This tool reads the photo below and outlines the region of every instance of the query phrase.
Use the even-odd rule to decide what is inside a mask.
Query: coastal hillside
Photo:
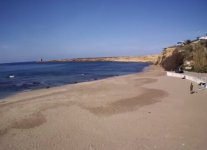
[[[201,39],[203,40],[196,40],[192,41],[188,40],[183,43],[179,44],[175,46],[169,47],[164,49],[158,58],[155,64],[162,66],[165,70],[169,70],[168,71],[177,69],[178,67],[182,67],[183,69],[198,72],[207,72],[207,40],[205,39]]]
[[[69,59],[53,60],[45,61],[41,60],[40,62],[92,62],[142,62],[148,62],[152,63],[156,65],[159,65],[168,71],[173,71],[181,67],[186,70],[198,72],[207,72],[207,36],[204,37],[206,38],[199,38],[195,40],[187,40],[183,42],[178,42],[176,45],[165,48],[164,49],[161,53],[161,54],[156,55],[138,56],[132,56],[112,57],[101,57],[81,58],[75,58]]]
[[[155,63],[157,61],[158,57],[158,55],[149,55],[147,56],[139,56],[123,57],[103,57],[87,58],[80,58],[68,59],[56,60],[52,60],[46,62],[90,62],[105,61],[120,62],[148,62]]]

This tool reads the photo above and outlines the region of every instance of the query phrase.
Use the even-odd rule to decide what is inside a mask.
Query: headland
[[[99,57],[83,58],[79,58],[65,59],[55,60],[41,61],[44,62],[111,62],[109,61],[114,62],[148,62],[155,63],[157,60],[159,55],[147,55],[145,56],[131,56],[115,57]]]

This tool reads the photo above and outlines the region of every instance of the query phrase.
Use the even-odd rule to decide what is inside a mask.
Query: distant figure
[[[181,66],[176,69],[175,70],[176,73],[184,73],[182,66]]]
[[[193,85],[191,81],[190,88],[190,94],[193,94],[194,93],[193,89]]]

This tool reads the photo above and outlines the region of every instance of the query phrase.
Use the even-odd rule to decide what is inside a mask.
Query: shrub
[[[190,44],[191,42],[191,40],[187,40],[186,39],[185,44]]]
[[[207,47],[207,40],[201,40],[199,43],[200,45],[205,47],[206,49]]]
[[[205,52],[205,48],[199,44],[197,45],[195,45],[195,50],[193,55],[194,65],[194,70],[197,72],[207,72],[207,56]]]
[[[193,58],[193,52],[194,50],[192,45],[188,44],[189,45],[185,45],[183,48],[184,52],[183,51],[184,59],[185,60],[192,60]]]

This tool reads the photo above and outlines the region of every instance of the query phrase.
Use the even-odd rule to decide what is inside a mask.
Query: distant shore
[[[42,60],[38,62],[91,62],[104,61],[121,62],[148,62],[155,63],[157,61],[158,57],[158,55],[149,55],[147,56],[134,56],[118,57],[101,57],[85,58],[77,58],[69,59],[53,60]]]
[[[6,98],[0,102],[0,144],[2,149],[11,150],[17,150],[28,149],[32,150],[41,149],[47,150],[66,149],[82,150],[85,149],[93,150],[97,149],[102,150],[108,149],[119,150],[127,150],[125,149],[135,150],[139,149],[146,150],[150,149],[169,150],[181,149],[196,150],[204,150],[207,146],[206,142],[207,136],[205,132],[207,124],[206,113],[207,102],[206,100],[207,94],[206,90],[199,91],[194,84],[195,94],[190,94],[189,89],[190,81],[165,76],[167,73],[157,66],[152,66],[141,73],[116,77],[95,81],[80,83],[77,84],[38,90],[17,94]]]

